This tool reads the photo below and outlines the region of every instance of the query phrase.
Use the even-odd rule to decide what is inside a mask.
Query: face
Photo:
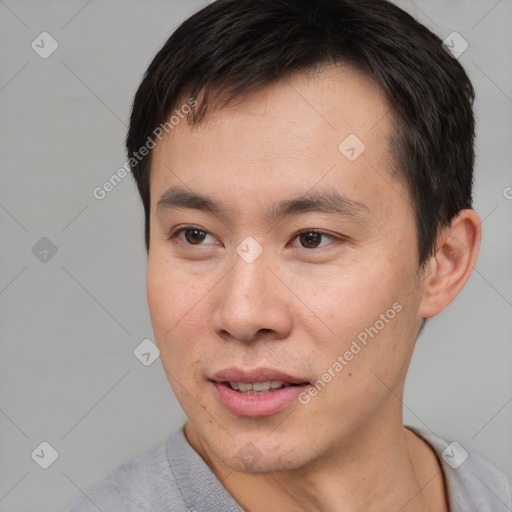
[[[401,423],[400,395],[421,319],[417,309],[423,292],[419,281],[415,222],[407,188],[393,174],[388,140],[392,128],[390,110],[382,93],[368,78],[356,71],[338,66],[309,77],[302,74],[265,88],[223,109],[214,111],[207,123],[193,129],[183,120],[153,150],[150,185],[151,207],[147,290],[151,318],[164,369],[193,431],[211,457],[234,469],[256,472],[301,468],[325,456],[392,418]]]

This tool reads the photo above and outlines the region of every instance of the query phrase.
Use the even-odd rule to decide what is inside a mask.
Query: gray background
[[[93,484],[107,478],[117,466],[165,443],[169,434],[185,420],[158,360],[146,367],[132,353],[142,340],[153,337],[146,302],[142,207],[130,175],[100,202],[91,194],[126,161],[123,145],[132,97],[150,60],[180,22],[204,5],[205,1],[28,1],[0,0],[0,104],[2,185],[0,191],[1,260],[0,281],[1,332],[0,359],[0,511],[66,511],[74,499]],[[443,38],[457,30],[470,45],[460,57],[477,90],[478,131],[475,206],[483,219],[483,244],[475,272],[461,294],[447,310],[429,322],[419,340],[408,377],[404,402],[404,423],[426,427],[486,456],[512,477],[512,272],[511,201],[504,192],[512,185],[510,169],[512,144],[511,30],[512,1],[424,1],[416,4],[405,0],[398,3]],[[48,31],[60,46],[48,59],[42,59],[30,46],[42,31]],[[45,471],[30,456],[43,440],[49,442],[60,455]],[[41,261],[46,241],[38,242],[46,236],[58,250]]]

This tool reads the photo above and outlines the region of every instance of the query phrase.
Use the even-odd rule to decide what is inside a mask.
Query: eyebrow
[[[349,198],[332,189],[328,189],[323,191],[309,192],[301,196],[285,200],[271,206],[263,216],[268,220],[274,220],[281,217],[313,212],[333,214],[355,219],[362,217],[370,211],[367,205]],[[228,218],[234,215],[233,211],[210,197],[178,187],[171,187],[162,195],[157,204],[157,212],[178,209],[193,209],[208,212],[217,216]]]

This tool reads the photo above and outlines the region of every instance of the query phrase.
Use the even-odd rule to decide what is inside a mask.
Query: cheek
[[[397,259],[372,257],[366,262],[362,257],[348,265],[335,268],[324,274],[320,272],[313,276],[303,276],[295,281],[297,296],[302,297],[309,308],[300,322],[309,332],[309,338],[315,342],[311,348],[315,355],[315,360],[319,362],[317,369],[323,372],[329,370],[337,376],[336,380],[340,385],[364,389],[377,379],[368,369],[373,369],[376,373],[381,372],[386,379],[393,380],[409,359],[414,337],[411,320],[414,314],[415,298],[411,293],[414,283],[414,266],[403,267],[397,265]],[[344,361],[334,367],[339,355]],[[349,380],[348,372],[352,374]]]
[[[201,317],[204,323],[205,313],[200,310],[206,304],[201,299],[206,293],[199,284],[195,283],[177,268],[164,260],[151,256],[148,262],[147,283],[147,294],[149,310],[157,345],[161,352],[161,357],[164,364],[173,365],[184,358],[190,361],[194,357],[193,352],[199,349],[199,344],[192,342],[204,328],[200,322]]]
[[[200,292],[199,283],[181,269],[179,263],[175,261],[171,261],[158,251],[157,246],[150,255],[148,260],[147,281],[147,293],[148,303],[154,327],[160,330],[164,328],[168,330],[178,323],[180,319],[187,315],[198,301],[198,296]]]
[[[198,295],[201,291],[194,285],[180,281],[178,272],[168,272],[169,267],[154,265],[148,263],[147,288],[148,302],[156,343],[160,351],[160,359],[167,378],[178,400],[187,415],[195,414],[192,409],[201,402],[201,396],[194,393],[197,397],[190,403],[191,392],[205,384],[200,381],[201,365],[207,359],[203,352],[204,348],[200,340],[206,338],[204,327],[199,325],[198,320],[205,317],[200,311],[201,305]]]
[[[329,268],[317,270],[314,274],[308,275],[303,273],[299,279],[294,279],[293,287],[310,312],[310,324],[316,319],[316,323],[324,322],[324,327],[330,331],[332,336],[337,337],[340,341],[356,334],[363,328],[374,323],[378,319],[380,314],[385,313],[397,299],[403,286],[397,279],[393,279],[393,269],[385,268],[381,265],[366,265],[363,261],[353,262],[349,265],[336,265]]]

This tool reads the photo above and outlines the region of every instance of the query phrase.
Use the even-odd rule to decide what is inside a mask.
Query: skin
[[[416,229],[408,188],[393,172],[388,140],[393,125],[386,97],[365,75],[347,67],[335,66],[310,76],[303,73],[261,89],[222,109],[215,109],[207,121],[193,130],[184,120],[153,149],[150,185],[151,205],[147,292],[154,333],[168,379],[188,419],[185,429],[187,439],[246,511],[345,511],[349,512],[393,510],[404,512],[447,511],[446,490],[440,463],[428,444],[402,426],[402,402],[404,382],[422,319],[432,317],[444,309],[462,289],[476,261],[481,234],[479,216],[472,210],[462,210],[450,226],[440,230],[436,253],[421,270],[418,265]],[[231,366],[276,368],[311,382],[317,381],[366,327],[372,326],[397,301],[403,308],[306,406],[297,401],[276,415],[260,418],[244,418],[233,415],[218,402],[208,380],[215,371]],[[367,207],[358,217],[316,212],[304,213],[270,221],[262,215],[270,205],[289,198],[331,188]],[[231,211],[225,217],[189,208],[157,210],[158,199],[173,185],[213,197]],[[367,148],[352,162],[338,150],[338,144],[353,132]],[[253,263],[246,263],[235,250],[248,235],[254,238],[264,251]],[[192,226],[207,233],[197,245],[183,233],[169,241],[169,234],[179,226]],[[312,247],[305,247],[296,233],[310,228],[327,233]],[[249,442],[255,446],[261,458],[247,468],[238,451]]]

